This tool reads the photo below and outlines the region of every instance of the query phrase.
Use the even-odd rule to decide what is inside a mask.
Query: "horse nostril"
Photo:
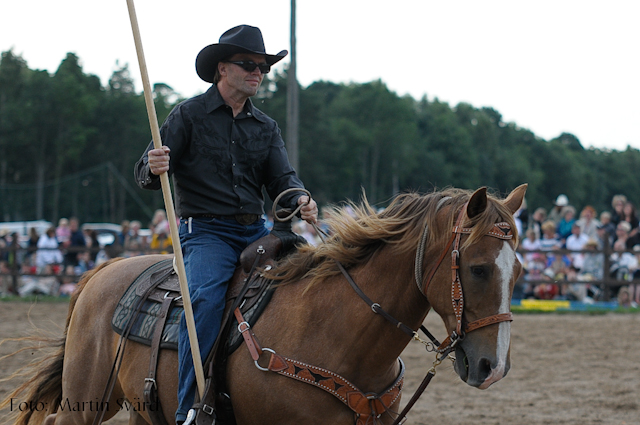
[[[479,375],[483,381],[486,378],[490,375],[493,368],[491,363],[490,360],[486,359],[482,359],[479,363]]]

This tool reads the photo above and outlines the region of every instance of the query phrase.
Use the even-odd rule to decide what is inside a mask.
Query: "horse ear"
[[[467,210],[467,215],[470,219],[482,213],[486,209],[487,205],[487,187],[483,187],[476,190],[471,197],[468,203]]]
[[[525,194],[529,184],[522,184],[513,190],[504,201],[505,206],[514,214],[522,205]]]

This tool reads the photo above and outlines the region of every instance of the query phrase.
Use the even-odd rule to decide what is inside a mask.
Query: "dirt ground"
[[[598,424],[640,424],[640,314],[573,315],[569,314],[527,315],[518,314],[512,326],[512,367],[507,377],[484,391],[469,387],[458,378],[449,362],[442,364],[428,389],[410,413],[407,424],[416,425],[445,423],[450,424],[500,425],[515,424]],[[22,336],[32,332],[35,327],[59,335],[64,324],[67,311],[67,303],[44,303],[0,302],[0,339]],[[407,368],[404,401],[408,400],[434,359],[419,343],[410,343],[403,355]],[[0,378],[7,377],[18,366],[30,361],[33,356],[32,352],[25,352],[18,356],[0,361]],[[443,326],[436,315],[430,315],[425,324],[439,337],[443,338]],[[0,382],[0,398],[4,398],[16,386],[15,382]],[[0,356],[16,350],[17,345],[11,341],[0,345]],[[127,415],[121,412],[107,425],[127,425]],[[7,410],[0,412],[0,419],[6,416]]]

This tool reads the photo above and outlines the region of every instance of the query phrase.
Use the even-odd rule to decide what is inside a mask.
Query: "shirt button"
[[[237,165],[234,163],[231,165],[234,167]]]
[[[240,206],[241,211],[243,208],[243,206]]]
[[[247,116],[252,116],[251,112],[249,112],[248,111]]]
[[[234,188],[237,188],[237,185],[234,185]]]
[[[233,144],[235,144],[235,141],[230,142]]]

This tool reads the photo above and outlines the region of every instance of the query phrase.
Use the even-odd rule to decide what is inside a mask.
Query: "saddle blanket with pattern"
[[[161,348],[173,350],[178,350],[179,331],[184,309],[180,295],[178,278],[173,269],[172,259],[167,259],[154,264],[138,276],[125,292],[118,303],[112,318],[112,327],[115,332],[122,335],[133,319],[127,338],[151,347],[151,342],[160,313],[163,297],[172,297],[176,299],[169,310],[160,344]],[[270,282],[264,282],[260,276],[256,276],[252,283],[252,287],[262,287],[255,301],[245,304],[240,308],[245,319],[250,325],[254,325],[270,300],[275,289]],[[235,351],[242,343],[242,335],[234,328],[226,342],[228,353]]]

